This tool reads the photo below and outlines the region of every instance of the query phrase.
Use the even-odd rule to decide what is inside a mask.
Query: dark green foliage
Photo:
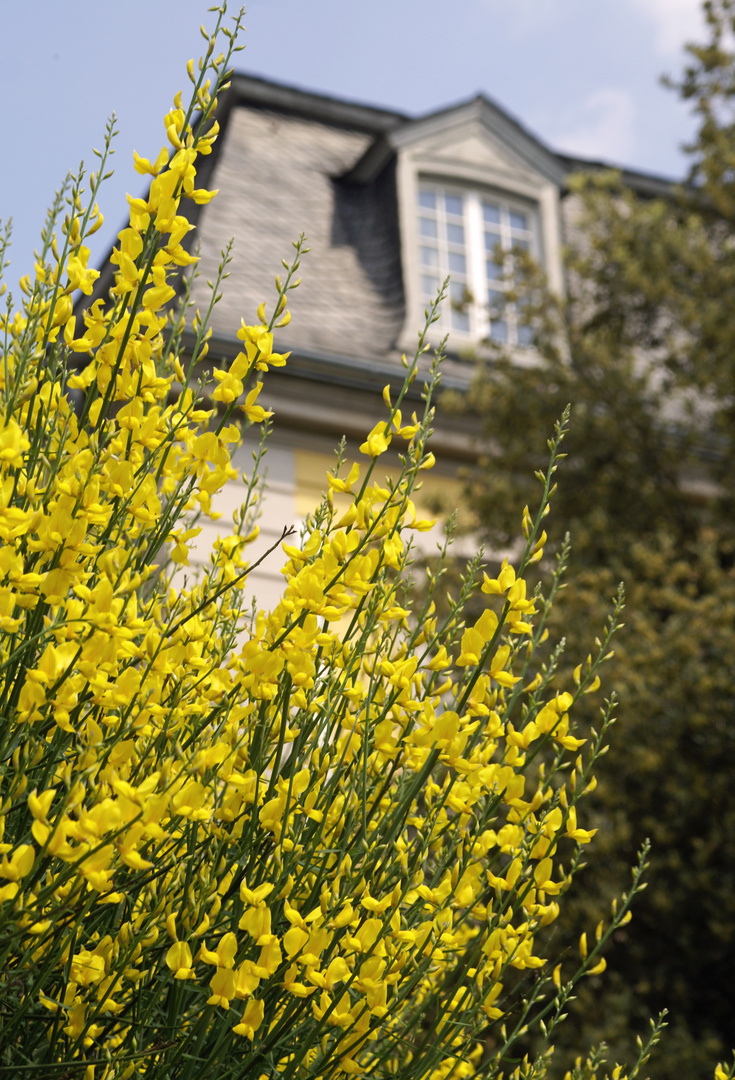
[[[735,0],[705,3],[710,43],[691,47],[679,92],[692,103],[701,121],[692,153],[690,184],[667,200],[637,198],[611,174],[577,178],[571,197],[579,203],[579,242],[567,256],[568,292],[563,300],[550,294],[540,271],[529,262],[516,268],[515,288],[536,331],[538,361],[526,367],[499,353],[489,358],[470,405],[481,417],[491,450],[469,481],[469,498],[491,549],[507,548],[523,505],[536,499],[533,471],[542,463],[547,437],[568,401],[574,406],[565,462],[552,508],[551,536],[569,528],[573,550],[568,586],[560,598],[555,619],[566,635],[569,668],[584,660],[585,644],[600,630],[618,581],[626,580],[628,625],[607,668],[603,692],[617,688],[620,702],[613,746],[601,766],[599,788],[589,800],[584,827],[599,826],[595,851],[557,930],[574,950],[580,930],[590,931],[608,912],[610,898],[628,885],[630,865],[645,836],[653,840],[649,886],[609,957],[609,971],[586,985],[562,1034],[562,1062],[603,1038],[610,1044],[610,1061],[629,1059],[634,1037],[663,1006],[670,1010],[669,1030],[649,1067],[655,1080],[708,1077],[713,1056],[725,1057],[735,1042],[735,475],[735,57]]]

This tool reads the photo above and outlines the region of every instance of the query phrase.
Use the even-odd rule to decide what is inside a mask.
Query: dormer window
[[[516,305],[505,301],[508,273],[512,271],[513,250],[524,249],[539,258],[537,213],[534,207],[499,195],[421,182],[418,192],[420,287],[422,301],[426,306],[435,296],[440,283],[448,274],[451,278],[449,300],[441,314],[440,325],[454,334],[476,341],[488,339],[513,345],[530,344],[530,328],[520,325]]]

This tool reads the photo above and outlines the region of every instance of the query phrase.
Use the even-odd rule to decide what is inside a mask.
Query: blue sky
[[[699,0],[370,0],[250,0],[238,69],[314,90],[418,114],[485,92],[553,147],[678,178],[687,164],[679,148],[694,130],[686,108],[658,82],[662,73],[678,74],[683,64],[683,42],[703,36]],[[132,169],[132,150],[153,157],[164,141],[161,119],[177,89],[186,87],[185,62],[201,52],[200,23],[213,21],[202,0],[30,0],[3,0],[0,28],[3,168],[0,173],[0,219],[14,218],[11,283],[31,268],[45,209],[64,174],[82,161],[93,167],[92,147],[101,144],[106,119],[115,109],[120,130],[114,162],[115,175],[101,198],[106,223],[96,239],[93,257],[99,258],[124,221],[126,191],[139,195],[144,185]]]

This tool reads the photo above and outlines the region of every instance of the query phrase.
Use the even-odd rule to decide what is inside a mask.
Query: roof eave
[[[567,176],[576,173],[616,172],[620,175],[623,185],[641,196],[671,198],[677,188],[686,182],[654,174],[635,170],[610,162],[580,158],[558,152],[557,157]]]
[[[303,90],[297,87],[246,74],[234,74],[228,92],[234,104],[244,104],[302,116],[335,125],[373,133],[377,136],[405,123],[409,117],[394,111],[343,100],[326,95]]]

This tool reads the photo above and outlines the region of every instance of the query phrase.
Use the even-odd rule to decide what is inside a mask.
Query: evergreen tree
[[[611,1058],[622,1060],[650,1014],[669,1008],[670,1029],[662,1051],[650,1066],[656,1080],[707,1076],[707,1062],[735,1041],[735,766],[735,721],[732,703],[735,684],[735,320],[732,315],[735,297],[735,0],[711,0],[704,4],[709,41],[687,47],[688,63],[676,88],[699,118],[687,184],[667,198],[639,198],[612,173],[575,177],[571,184],[581,240],[567,253],[567,290],[563,299],[551,293],[540,269],[520,253],[514,255],[509,300],[520,301],[535,334],[536,360],[528,365],[494,347],[469,404],[482,418],[489,451],[468,482],[470,500],[491,550],[503,550],[512,542],[513,508],[534,500],[533,478],[554,423],[570,401],[573,417],[553,513],[572,533],[571,583],[557,606],[570,667],[583,660],[584,641],[601,625],[618,581],[626,581],[628,627],[608,670],[607,684],[619,689],[618,730],[594,797],[601,855],[582,876],[574,911],[567,910],[560,931],[572,947],[615,891],[625,886],[636,851],[646,836],[653,841],[649,887],[609,959],[602,1010],[598,979],[587,982],[562,1039],[572,1048],[607,1039]]]

